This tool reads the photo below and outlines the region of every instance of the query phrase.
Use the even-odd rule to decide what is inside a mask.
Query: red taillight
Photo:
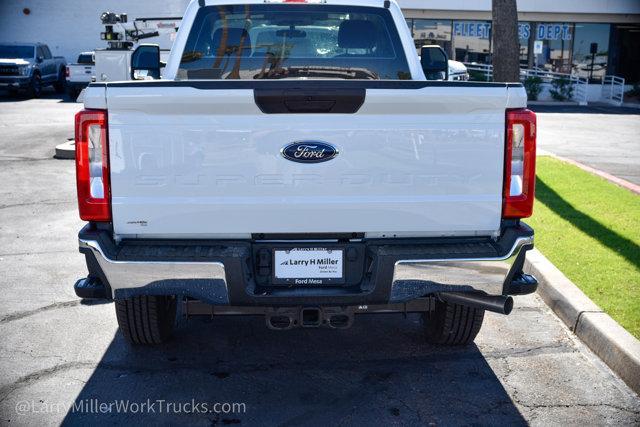
[[[65,67],[65,76],[68,77],[70,76],[70,69],[67,65],[67,67]]]
[[[537,129],[536,114],[526,109],[507,110],[506,121],[506,145],[504,191],[503,218],[515,219],[532,217],[535,194],[536,137]]]
[[[110,194],[108,152],[108,141],[107,110],[83,110],[75,115],[75,140],[77,189],[80,218],[85,221],[107,222],[111,221]]]

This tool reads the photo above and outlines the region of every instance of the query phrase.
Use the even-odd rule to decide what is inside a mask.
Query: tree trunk
[[[530,36],[528,42],[528,57],[527,68],[532,69],[536,66],[535,61],[536,55],[535,57],[534,50],[537,31],[537,22],[530,22]]]
[[[492,39],[493,51],[492,60],[494,81],[499,82],[519,82],[519,46],[517,9],[516,0],[492,0],[492,15],[493,19],[492,28]]]

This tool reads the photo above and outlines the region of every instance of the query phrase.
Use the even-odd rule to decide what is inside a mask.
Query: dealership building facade
[[[640,83],[640,0],[518,0],[520,59],[522,68],[536,68],[561,73],[574,74],[597,81],[606,75],[623,76],[628,83]],[[464,62],[490,63],[492,50],[491,35],[491,1],[439,0],[400,0],[417,45],[437,43],[446,49],[451,58]]]
[[[536,68],[556,72],[576,74],[597,81],[607,74],[625,77],[627,83],[640,83],[640,0],[518,0],[520,56],[521,66],[525,68]],[[164,1],[142,0],[135,2],[123,0],[98,0],[87,2],[72,0],[13,0],[0,2],[0,42],[39,41],[48,43],[55,55],[63,55],[72,62],[79,52],[105,47],[105,42],[100,40],[100,32],[105,30],[98,17],[103,11],[124,12],[131,18],[144,17],[181,16],[189,0],[168,0]],[[491,0],[399,0],[417,47],[426,44],[439,44],[447,51],[452,59],[465,62],[490,63],[492,50],[491,35]]]

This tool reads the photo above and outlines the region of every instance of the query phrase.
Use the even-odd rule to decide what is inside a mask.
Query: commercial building
[[[625,78],[628,83],[640,83],[640,0],[518,0],[520,55],[521,66],[527,68],[538,68],[555,72],[576,74],[596,81],[607,75],[616,75]],[[444,47],[452,58],[464,62],[491,63],[491,0],[470,1],[466,0],[400,0],[417,46],[435,43]]]
[[[640,0],[518,0],[520,48],[520,59],[523,67],[545,69],[551,71],[576,74],[597,80],[608,74],[624,77],[628,83],[640,83]],[[167,0],[163,1],[143,0],[132,2],[121,0],[98,0],[86,2],[74,0],[13,0],[0,2],[0,41],[40,41],[48,43],[54,52],[72,61],[80,51],[90,50],[106,45],[100,38],[101,26],[99,18],[102,11],[126,12],[132,17],[180,16],[189,0]],[[399,0],[417,45],[436,43],[442,45],[456,61],[489,63],[491,56],[491,0]]]

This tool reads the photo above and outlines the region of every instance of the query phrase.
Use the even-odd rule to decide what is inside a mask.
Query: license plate
[[[288,250],[274,250],[274,281],[281,284],[310,285],[339,284],[344,283],[344,251],[340,249],[312,248],[297,248]]]

